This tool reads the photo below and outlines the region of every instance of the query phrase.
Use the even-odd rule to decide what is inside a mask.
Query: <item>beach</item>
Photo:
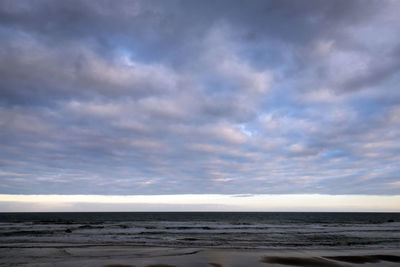
[[[2,244],[0,250],[0,266],[87,266],[118,267],[137,266],[158,267],[177,266],[208,266],[212,267],[231,266],[354,266],[396,266],[400,263],[400,251],[393,249],[368,249],[342,250],[332,249],[328,250],[280,249],[249,249],[245,250],[233,249],[185,248],[149,247],[115,246],[72,246],[68,244],[37,244],[33,247],[23,244],[14,244],[10,246]]]
[[[213,267],[230,266],[354,266],[398,266],[400,262],[400,214],[396,213],[232,213],[225,212],[219,213],[204,212],[200,213],[165,213],[159,212],[147,213],[132,212],[128,213],[0,213],[0,266],[101,266],[105,267],[148,266],[209,266]]]

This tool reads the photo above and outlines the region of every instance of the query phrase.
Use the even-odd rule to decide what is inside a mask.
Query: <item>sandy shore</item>
[[[352,250],[264,250],[256,249],[246,250],[224,249],[181,248],[115,246],[74,246],[63,244],[37,244],[33,247],[26,244],[13,244],[11,248],[3,243],[0,247],[0,266],[93,266],[112,267],[145,266],[149,267],[186,266],[207,266],[211,267],[232,266],[400,266],[400,250],[380,250],[374,249]]]

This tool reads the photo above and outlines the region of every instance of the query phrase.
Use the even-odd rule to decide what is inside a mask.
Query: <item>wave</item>
[[[152,217],[148,214],[135,214],[136,219],[123,218],[126,214],[97,215],[93,214],[78,214],[78,218],[73,218],[73,214],[68,214],[61,218],[52,218],[47,214],[45,219],[36,214],[34,219],[20,220],[17,224],[11,220],[1,222],[0,235],[3,244],[21,244],[25,245],[43,243],[96,244],[160,246],[193,247],[245,248],[356,248],[373,247],[388,248],[400,248],[400,215],[392,214],[367,216],[356,214],[354,222],[350,220],[351,216],[347,214],[338,214],[344,218],[337,218],[332,215],[322,214],[323,220],[308,219],[302,215],[290,215],[293,220],[274,218],[270,220],[247,214],[229,214],[227,219],[221,215],[209,214],[210,219],[198,214],[188,214],[182,221],[183,214],[158,214]],[[219,220],[214,217],[222,216]],[[201,216],[201,220],[194,219]],[[290,216],[284,214],[278,216]],[[113,216],[119,217],[113,220]]]

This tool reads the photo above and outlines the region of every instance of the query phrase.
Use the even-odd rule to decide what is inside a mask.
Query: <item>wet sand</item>
[[[349,250],[310,250],[256,249],[240,250],[232,249],[182,248],[150,247],[115,246],[73,246],[65,244],[37,244],[33,247],[25,244],[15,244],[11,247],[4,243],[0,247],[0,266],[74,266],[131,267],[143,267],[200,266],[216,267],[237,266],[362,266],[400,266],[400,250],[369,249]]]

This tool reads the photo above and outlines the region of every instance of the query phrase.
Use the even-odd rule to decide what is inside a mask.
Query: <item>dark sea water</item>
[[[127,245],[150,246],[186,247],[254,248],[400,248],[400,213],[324,213],[260,212],[126,212],[104,213],[94,212],[92,213],[0,213],[0,243],[4,246],[28,246],[64,244],[71,245]]]

